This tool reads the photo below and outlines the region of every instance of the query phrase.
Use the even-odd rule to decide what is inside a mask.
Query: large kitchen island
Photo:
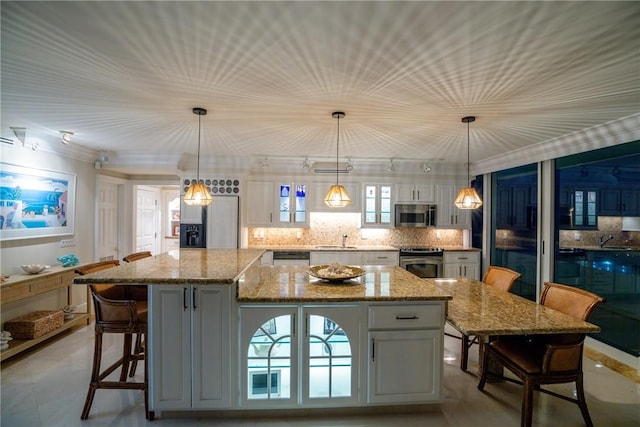
[[[396,266],[363,266],[365,275],[340,283],[329,283],[310,276],[307,267],[261,265],[260,259],[264,251],[259,249],[217,250],[180,249],[75,279],[75,283],[149,284],[149,350],[151,405],[152,411],[172,413],[182,411],[315,408],[435,403],[441,400],[444,321],[449,293]]]

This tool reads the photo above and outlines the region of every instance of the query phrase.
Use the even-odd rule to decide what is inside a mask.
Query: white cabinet
[[[444,301],[426,304],[380,305],[369,305],[368,361],[368,403],[387,403],[432,402],[439,401],[442,377],[444,306]]]
[[[320,306],[276,306],[246,305],[240,307],[241,405],[248,408],[276,408],[291,407],[301,402],[307,407],[339,406],[358,403],[359,359],[360,350],[359,345],[360,318],[357,314],[358,305]]]
[[[230,342],[230,324],[231,286],[191,286],[164,285],[150,287],[150,344],[153,378],[151,397],[153,410],[207,409],[218,408],[227,408],[231,407]]]
[[[437,220],[436,225],[439,228],[471,228],[470,211],[455,207],[453,203],[457,195],[460,188],[452,185],[436,185]]]
[[[247,187],[246,218],[247,226],[272,226],[274,223],[274,186],[273,182],[248,182]]]
[[[392,188],[390,184],[364,184],[362,219],[362,227],[381,228],[387,228],[392,227],[393,223],[392,210]]]
[[[430,185],[424,184],[420,185],[412,184],[399,184],[395,186],[396,200],[399,203],[426,203],[435,201],[435,196],[434,185]]]
[[[309,222],[307,203],[308,199],[307,192],[307,185],[288,182],[254,181],[247,183],[247,190],[246,217],[248,226],[295,227],[307,227]]]
[[[445,251],[443,256],[444,272],[444,276],[450,278],[458,278],[462,277],[471,279],[480,280],[480,253],[476,251]]]
[[[399,265],[399,255],[397,251],[366,251],[347,250],[343,251],[312,251],[310,255],[310,265],[319,265],[330,264],[334,262],[339,262],[345,265]]]
[[[317,182],[312,185],[312,192],[310,195],[312,202],[310,209],[311,211],[320,212],[361,212],[361,184],[356,182],[344,182],[340,181],[340,184],[344,186],[352,202],[348,206],[339,208],[327,206],[324,202],[324,197],[331,186],[335,182]]]

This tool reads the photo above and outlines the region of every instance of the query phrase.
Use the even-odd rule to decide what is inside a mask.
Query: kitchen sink
[[[314,248],[319,249],[349,249],[351,250],[356,249],[356,246],[350,246],[332,245],[319,245]]]

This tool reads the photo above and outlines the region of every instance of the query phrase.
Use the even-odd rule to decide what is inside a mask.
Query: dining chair
[[[495,266],[489,266],[484,276],[482,281],[487,285],[506,292],[510,291],[517,279],[521,277],[521,274],[508,268]],[[460,366],[463,371],[467,371],[468,361],[468,353],[471,346],[479,343],[477,335],[473,337],[463,334],[462,333],[461,356],[461,364]]]
[[[90,284],[89,286],[94,306],[95,320],[95,336],[93,361],[89,388],[81,416],[83,420],[87,419],[92,405],[96,389],[136,389],[144,391],[145,409],[145,415],[148,420],[154,420],[154,411],[149,411],[148,392],[148,361],[147,354],[135,354],[131,352],[133,334],[147,335],[147,301],[134,301],[129,296],[129,286],[116,284]],[[105,369],[101,370],[103,343],[103,335],[106,333],[123,334],[123,348],[121,357]],[[81,266],[75,269],[76,274],[83,275],[92,273],[119,266],[119,260],[110,260]],[[126,381],[130,363],[135,360],[145,360],[144,378],[142,382]],[[115,381],[106,378],[119,368],[121,368],[119,380]]]
[[[584,394],[582,365],[584,333],[574,334],[555,334],[513,338],[500,338],[483,344],[482,353],[481,376],[478,386],[479,390],[483,391],[488,375],[488,363],[494,362],[512,372],[520,381],[505,377],[501,379],[524,385],[521,412],[521,426],[528,427],[532,425],[533,401],[533,392],[538,391],[578,404],[587,427],[593,426],[588,410]],[[605,300],[601,297],[585,290],[550,282],[546,282],[540,300],[542,305],[586,321],[593,310],[599,304]],[[576,399],[549,390],[543,389],[541,385],[576,382]]]

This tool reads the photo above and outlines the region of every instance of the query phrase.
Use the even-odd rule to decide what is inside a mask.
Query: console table
[[[72,293],[70,288],[73,284],[74,273],[75,267],[66,267],[56,266],[38,274],[17,274],[10,277],[0,285],[0,306],[4,306],[31,298],[37,295],[65,288],[66,294],[66,305],[73,305]],[[65,320],[63,326],[47,334],[31,340],[15,340],[9,341],[9,347],[0,352],[0,362],[36,345],[75,326],[90,324],[90,314],[86,313],[73,313],[73,319]],[[89,289],[87,285],[87,311],[90,303]],[[52,311],[61,307],[51,307]]]

